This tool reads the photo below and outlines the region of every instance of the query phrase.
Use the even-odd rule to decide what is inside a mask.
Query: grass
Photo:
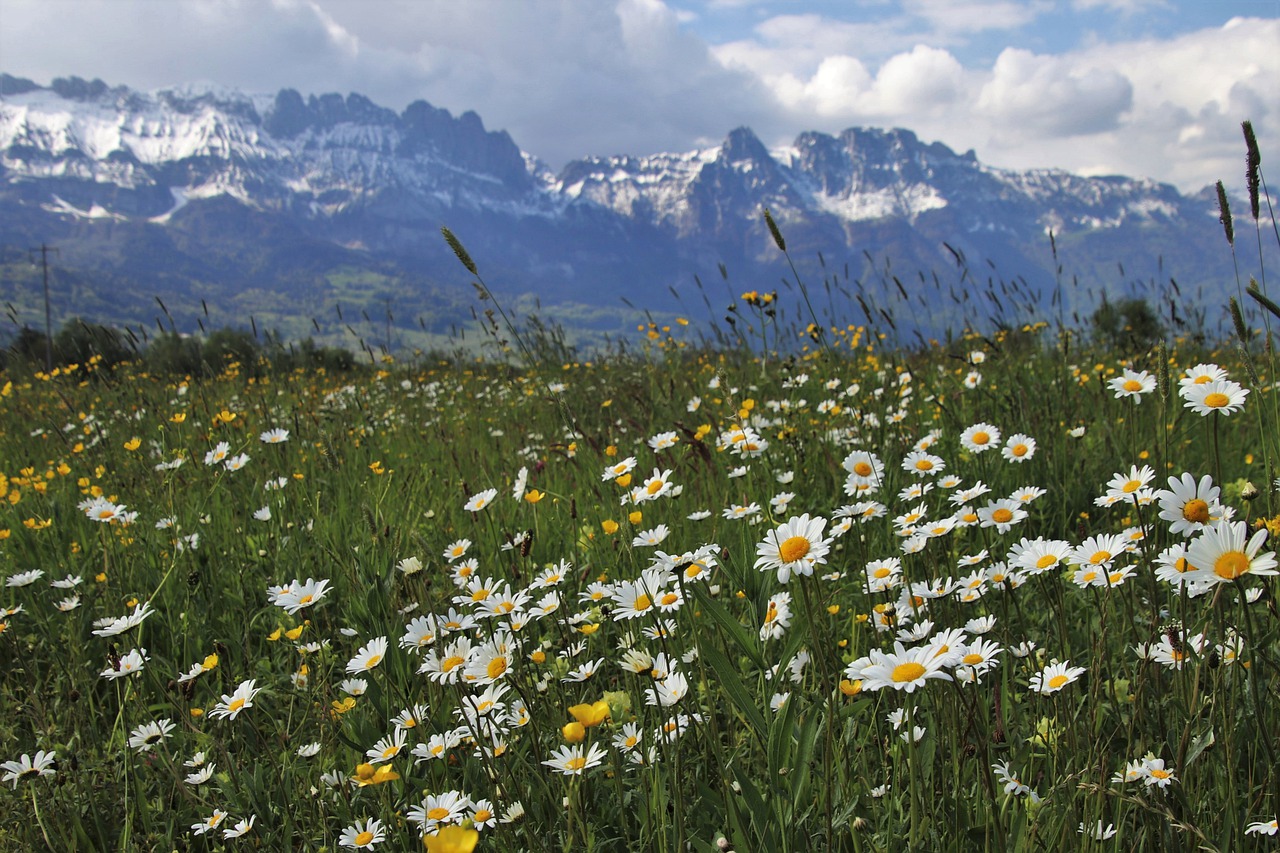
[[[644,346],[582,361],[551,334],[530,339],[495,317],[491,330],[523,355],[447,364],[384,362],[352,376],[302,372],[250,379],[239,364],[204,382],[84,365],[52,375],[10,375],[0,394],[0,572],[2,576],[0,755],[13,784],[0,787],[0,850],[337,849],[346,842],[390,848],[515,850],[1264,850],[1280,799],[1280,626],[1268,543],[1223,545],[1201,523],[1247,536],[1280,530],[1275,363],[1269,332],[1254,329],[1215,348],[1178,341],[1129,358],[1042,323],[905,349],[856,324],[814,328],[801,293],[744,295],[734,314],[741,345],[710,348],[694,327],[649,325]],[[1200,415],[1187,400],[1211,363],[1236,381]]]

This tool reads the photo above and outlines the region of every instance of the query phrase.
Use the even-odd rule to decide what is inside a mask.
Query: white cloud
[[[687,15],[657,0],[462,3],[427,0],[231,0],[184,2],[149,0],[3,0],[5,19],[0,35],[3,70],[42,81],[72,74],[148,88],[205,80],[260,93],[287,86],[307,94],[356,91],[397,110],[418,97],[456,112],[475,109],[489,127],[506,128],[521,147],[557,165],[580,155],[688,150],[746,123],[771,144],[787,143],[804,129],[836,132],[854,125],[904,126],[961,150],[972,147],[989,163],[1017,168],[1049,166],[1154,176],[1193,190],[1219,177],[1234,185],[1241,184],[1239,121],[1252,118],[1263,146],[1264,165],[1280,161],[1280,20],[1246,19],[1165,39],[1099,40],[1066,52],[1051,52],[1032,37],[990,59],[973,58],[966,48],[982,33],[1024,28],[1043,11],[1040,0],[899,0],[861,21],[840,21],[814,14],[772,15],[757,23],[749,38],[711,46],[696,35]],[[1074,0],[1124,11],[1148,0]],[[745,14],[766,14],[778,7],[758,1]],[[715,1],[695,13],[711,16]]]

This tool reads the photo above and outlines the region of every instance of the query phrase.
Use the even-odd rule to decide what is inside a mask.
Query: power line
[[[43,276],[43,282],[44,304],[46,320],[46,373],[52,373],[53,365],[51,316],[49,281],[49,273],[48,256],[50,252],[60,254],[60,249],[42,243],[38,249],[30,249],[29,251],[33,256],[36,251],[40,251]]]

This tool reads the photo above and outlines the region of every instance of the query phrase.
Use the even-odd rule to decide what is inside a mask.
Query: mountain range
[[[397,113],[358,94],[303,95],[289,88],[268,96],[197,86],[145,92],[70,76],[46,85],[0,73],[0,292],[17,324],[43,321],[39,274],[29,249],[54,245],[52,295],[55,315],[182,330],[233,324],[280,330],[285,337],[356,338],[397,347],[475,325],[476,293],[439,232],[446,225],[464,242],[490,289],[514,316],[533,312],[575,328],[622,333],[644,315],[721,318],[743,290],[780,291],[779,308],[790,319],[808,318],[793,285],[797,273],[814,299],[820,322],[855,323],[934,334],[945,328],[1085,317],[1103,295],[1162,296],[1184,315],[1223,303],[1236,284],[1213,189],[1185,196],[1170,185],[1127,177],[1084,177],[1057,169],[1002,170],[902,129],[851,128],[837,135],[803,132],[787,147],[770,149],[747,127],[731,130],[720,144],[689,152],[582,158],[554,171],[471,111],[457,116],[419,100]],[[772,239],[761,214],[768,207],[787,243],[795,273]]]

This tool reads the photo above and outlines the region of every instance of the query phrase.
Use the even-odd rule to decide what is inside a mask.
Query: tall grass
[[[4,576],[0,752],[13,785],[0,788],[0,850],[163,850],[231,847],[544,850],[1257,849],[1271,843],[1280,789],[1280,625],[1267,543],[1228,548],[1226,562],[1206,562],[1218,530],[1280,531],[1275,481],[1275,362],[1269,333],[1251,328],[1217,347],[1182,340],[1129,359],[1038,323],[906,348],[882,344],[878,328],[820,321],[800,275],[797,293],[742,296],[738,323],[754,323],[741,348],[709,346],[694,326],[651,324],[645,347],[586,362],[517,329],[495,304],[494,339],[521,355],[469,364],[385,363],[354,380],[314,370],[256,377],[236,363],[211,380],[177,380],[126,366],[107,376],[93,365],[9,381],[0,393],[0,571]],[[1226,405],[1195,394],[1215,366],[1241,386],[1220,385]]]

